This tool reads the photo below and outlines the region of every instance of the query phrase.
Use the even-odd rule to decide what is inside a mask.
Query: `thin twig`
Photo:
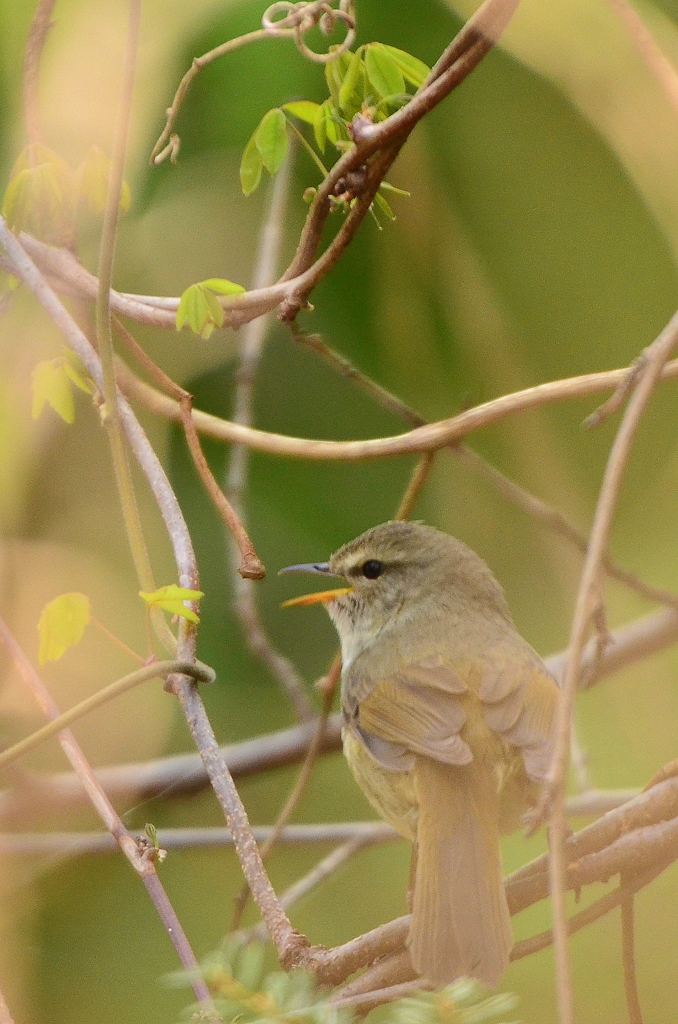
[[[628,886],[625,876],[620,881],[621,899],[620,905],[621,915],[622,947],[622,961],[625,993],[629,1024],[643,1024],[642,1012],[640,1005],[636,979],[634,917],[634,897]]]
[[[419,495],[424,486],[432,468],[436,452],[427,452],[420,456],[403,497],[395,514],[395,520],[405,520],[410,518]]]
[[[553,903],[559,1010],[561,1024],[573,1024],[572,992],[567,951],[564,890],[566,869],[565,850],[566,819],[564,810],[565,782],[569,758],[569,738],[574,698],[581,669],[581,663],[591,619],[592,606],[599,588],[601,565],[625,468],[640,421],[658,381],[663,367],[678,341],[678,314],[676,314],[658,338],[644,353],[645,360],[642,374],[631,397],[611,449],[601,487],[573,617],[568,661],[562,685],[562,697],[558,716],[556,740],[552,764],[537,811],[537,820],[550,805],[550,862],[551,892]]]
[[[319,885],[362,849],[375,843],[375,834],[368,833],[350,838],[323,858],[308,872],[279,896],[281,904],[287,911],[300,899]],[[267,937],[264,926],[260,924],[248,931],[245,936],[245,941],[265,941]],[[400,838],[394,832],[394,837]]]
[[[51,16],[56,0],[40,0],[36,8],[29,30],[24,51],[24,58],[22,78],[23,94],[23,108],[26,131],[29,143],[36,144],[41,142],[39,87],[39,71],[42,54],[48,33],[52,25]]]
[[[150,357],[118,318],[113,315],[112,320],[113,328],[116,334],[124,344],[133,357],[161,389],[176,401],[180,402],[190,394],[164,372]]]
[[[116,849],[115,842],[107,832],[25,832],[12,833],[3,831],[0,835],[0,853],[24,857],[41,856],[60,859],[84,855],[107,855]],[[403,838],[383,821],[292,825],[284,829],[276,841],[283,846],[312,846],[339,843],[345,845],[356,843],[362,848],[372,845],[401,842]],[[160,848],[170,851],[216,848],[234,848],[232,833],[225,827],[196,827],[192,828],[157,829],[157,838]],[[252,826],[253,835],[258,843],[265,843],[273,834],[274,826]],[[131,833],[136,842],[144,839],[144,833]]]
[[[395,436],[355,441],[328,441],[287,436],[240,426],[229,421],[198,410],[192,411],[198,430],[203,434],[229,443],[244,444],[253,450],[280,456],[318,461],[361,461],[440,449],[459,442],[472,433],[502,421],[509,416],[561,402],[595,396],[615,388],[627,369],[620,369],[549,382],[499,397],[450,417]],[[120,388],[155,414],[180,422],[180,411],[176,402],[140,380],[126,368],[118,376]],[[678,360],[673,360],[662,373],[660,380],[678,379]]]
[[[153,859],[143,853],[122,822],[97,780],[91,767],[70,730],[62,729],[59,735],[59,740],[91,803],[111,835],[143,882],[173,944],[184,969],[191,972],[193,977],[192,987],[197,999],[205,1009],[213,1005],[205,982],[197,975],[198,964],[181,924],[157,875]],[[46,717],[53,721],[59,717],[59,710],[46,687],[17,643],[4,621],[0,618],[0,642],[5,646],[36,702]]]
[[[316,760],[320,750],[332,703],[332,696],[324,699],[322,711],[317,721],[314,734],[294,785],[279,814],[272,832],[263,845],[260,851],[261,860],[264,864],[283,831],[290,821],[308,787]],[[235,899],[235,907],[230,930],[237,930],[247,902],[248,890],[244,888]],[[281,896],[281,905],[285,905]]]
[[[611,6],[624,26],[635,48],[675,109],[678,111],[678,74],[675,68],[660,48],[633,7],[625,0],[608,0]]]
[[[453,450],[459,459],[477,470],[497,490],[508,500],[527,514],[560,534],[574,545],[584,555],[588,548],[588,538],[572,524],[565,514],[549,505],[519,486],[472,449],[465,445],[457,445]],[[603,557],[602,564],[607,574],[652,601],[678,608],[678,594],[649,585],[632,572],[616,564],[606,551]]]
[[[110,295],[115,256],[116,238],[128,135],[130,122],[138,50],[140,21],[140,0],[130,0],[128,32],[125,50],[122,89],[119,114],[114,136],[100,243],[96,311],[97,346],[102,372],[102,388],[106,411],[104,422],[108,435],[116,482],[127,537],[140,587],[143,591],[150,592],[156,590],[152,570],[144,538],[123,434],[116,382],[111,325]],[[154,607],[149,614],[159,640],[171,655],[176,651],[176,641],[161,611]]]
[[[234,606],[246,640],[250,648],[269,670],[287,697],[298,721],[307,721],[314,717],[314,709],[305,689],[303,681],[292,662],[273,646],[258,613],[255,589],[249,578],[236,579]],[[274,181],[269,207],[258,242],[252,284],[255,289],[266,285],[275,277],[281,246],[284,212],[290,183],[291,161],[288,157]],[[235,379],[233,421],[249,428],[253,421],[253,398],[257,372],[271,318],[267,316],[252,321],[242,329],[240,357]],[[225,488],[232,506],[242,522],[246,523],[245,494],[249,467],[249,449],[242,445],[234,445],[231,452]]]
[[[185,96],[192,81],[203,68],[224,56],[250,43],[264,39],[277,38],[292,39],[303,54],[309,59],[322,63],[335,60],[352,45],[355,38],[355,19],[352,10],[346,10],[344,3],[341,10],[330,10],[327,0],[316,0],[305,4],[291,5],[286,17],[274,19],[274,13],[271,7],[265,12],[262,21],[264,27],[223,43],[199,57],[193,59],[191,67],[184,75],[176,92],[172,104],[166,111],[167,119],[166,124],[152,151],[150,160],[151,164],[159,164],[169,155],[175,163],[179,146],[179,138],[171,133]],[[329,15],[345,24],[347,33],[342,43],[334,47],[326,54],[319,54],[308,49],[302,36],[316,25],[321,16]]]
[[[219,486],[205,458],[191,412],[193,398],[189,396],[181,401],[182,421],[188,446],[196,468],[206,489],[232,536],[240,553],[241,561],[237,571],[243,578],[258,580],[265,577],[265,569],[257,554],[242,522]]]
[[[241,520],[221,490],[208,465],[197,434],[192,416],[192,396],[169,377],[145,352],[135,339],[117,319],[113,317],[113,322],[116,332],[134,357],[158,385],[171,397],[178,402],[181,412],[181,419],[190,453],[203,484],[233,537],[241,559],[238,571],[245,579],[262,579],[265,575],[264,567],[257,555]]]
[[[203,666],[177,660],[156,662],[141,668],[113,682],[59,715],[46,725],[36,730],[27,737],[0,752],[0,770],[15,760],[57,734],[72,723],[111,700],[152,679],[165,678],[172,673],[183,673],[202,682],[214,682],[215,673]]]
[[[332,1005],[340,1009],[346,1008],[361,1016],[382,1005],[411,996],[417,992],[431,988],[424,979],[419,978],[413,980],[400,983],[371,991],[362,995],[355,995],[331,1000]]]

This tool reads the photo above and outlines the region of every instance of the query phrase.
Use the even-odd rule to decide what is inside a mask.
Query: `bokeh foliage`
[[[678,145],[678,123],[667,122],[660,98],[601,0],[563,6],[524,1],[508,40],[512,52],[497,50],[414,134],[389,177],[413,196],[391,202],[399,219],[379,233],[369,218],[337,269],[320,285],[302,322],[431,419],[548,379],[625,365],[653,338],[675,309],[677,289],[674,213],[661,214],[666,158]],[[248,282],[266,190],[243,198],[237,177],[242,148],[266,110],[296,99],[323,100],[324,74],[285,42],[258,43],[207,68],[195,82],[177,124],[182,146],[178,167],[147,168],[146,160],[174,87],[194,56],[259,24],[259,3],[199,4],[181,17],[163,0],[147,7],[131,164],[133,207],[121,228],[116,283],[122,290],[179,295],[189,284],[212,277]],[[19,295],[4,319],[0,408],[4,599],[30,654],[37,652],[36,613],[56,593],[91,589],[105,575],[99,601],[129,642],[141,643],[131,574],[100,429],[83,399],[71,428],[47,412],[32,425],[28,384],[35,361],[59,355],[58,338],[25,295]],[[3,926],[10,937],[2,987],[24,993],[19,1021],[170,1021],[183,998],[157,982],[174,964],[172,952],[141,888],[119,857],[66,862],[43,873],[12,864]],[[292,583],[274,576],[279,566],[324,557],[345,540],[393,514],[411,467],[410,459],[345,465],[295,462],[256,454],[251,461],[248,515],[254,542],[270,573],[259,589],[263,618],[275,641],[311,681],[324,670],[336,644],[322,610],[279,612]],[[518,626],[541,653],[565,646],[579,559],[446,454],[440,454],[416,515],[461,537],[481,552],[504,583]],[[150,425],[152,438],[165,454],[198,551],[204,599],[199,653],[219,674],[204,696],[219,739],[230,742],[291,723],[285,700],[243,643],[234,617],[224,529],[196,479],[178,430]],[[76,166],[94,142],[108,148],[125,4],[106,12],[81,0],[64,0],[45,55],[45,141]],[[602,684],[581,700],[577,721],[596,786],[638,786],[675,754],[678,717],[675,653],[667,653]],[[471,438],[471,445],[516,479],[587,527],[616,423],[585,435],[579,425],[592,403],[576,402],[517,417]],[[361,438],[397,433],[403,426],[295,345],[281,325],[273,324],[256,388],[256,424],[264,429],[317,438]],[[675,501],[678,467],[675,434],[675,384],[657,393],[634,450],[613,535],[614,556],[660,586],[676,586]],[[337,943],[404,911],[408,853],[403,845],[367,851],[296,908],[292,919],[314,942]],[[172,853],[162,868],[163,878],[199,956],[214,948],[222,934],[241,878],[230,852]],[[678,1016],[675,977],[677,871],[673,868],[637,899],[637,951],[641,996],[649,1024]],[[80,726],[86,749],[102,761],[135,760],[188,747],[185,730],[160,687]],[[237,336],[218,330],[210,340],[138,330],[153,357],[195,394],[197,406],[226,417],[231,413]],[[380,40],[432,64],[462,22],[444,3],[358,0],[359,44]],[[571,946],[581,1019],[613,1024],[623,1015],[618,923],[613,915],[577,936]],[[373,816],[337,755],[320,763],[297,820]],[[519,993],[524,1024],[554,1022],[551,954],[546,952],[510,968],[503,987]],[[127,812],[129,826],[220,824],[210,795],[179,799],[168,796]],[[20,146],[18,53],[12,51],[0,95],[2,154],[5,179]],[[271,822],[295,775],[286,769],[241,786],[253,822]],[[284,250],[289,257],[304,214],[303,189],[317,183],[317,171],[303,152],[295,163]],[[274,884],[284,886],[310,867],[320,850],[281,850],[270,863]],[[597,26],[565,80],[546,43],[562,32],[577,59],[578,25]],[[1,702],[9,738],[27,731],[36,713],[15,696],[10,681]],[[20,51],[32,5],[20,1],[3,11],[0,34]],[[92,641],[77,665],[78,685],[88,693],[110,679],[91,672],[110,657]],[[172,564],[147,500],[143,511],[160,582],[169,582]],[[677,53],[673,5],[642,6],[670,53]],[[615,625],[646,610],[639,600],[617,586],[609,588],[611,622]],[[542,840],[506,842],[506,867],[513,868],[542,849]],[[75,699],[73,668],[45,673],[65,707]],[[518,937],[547,926],[549,910],[542,905],[515,923]],[[605,125],[621,124],[633,88],[646,118],[605,134]],[[205,447],[215,472],[223,475],[229,453],[210,442]],[[60,755],[48,750],[31,765],[61,769]],[[92,267],[94,231],[81,250]],[[92,825],[85,814],[56,827]]]

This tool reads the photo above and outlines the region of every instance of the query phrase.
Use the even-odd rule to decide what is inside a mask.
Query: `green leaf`
[[[73,243],[74,181],[72,171],[59,155],[42,145],[31,145],[24,149],[13,167],[3,201],[2,213],[12,231],[17,232],[24,230],[45,241],[60,245],[68,245]]]
[[[24,148],[15,163],[10,175],[10,183],[5,194],[2,211],[13,231],[25,230],[46,241],[61,245],[73,244],[74,179],[72,170],[58,154],[42,144],[32,144]]]
[[[169,612],[174,615],[184,618],[193,623],[199,623],[199,616],[191,609],[185,606],[184,601],[191,601],[198,600],[205,596],[203,592],[180,587],[174,583],[162,587],[151,593],[145,592],[139,592],[139,596],[144,600],[149,607],[158,607]]]
[[[395,221],[396,217],[391,208],[383,196],[378,191],[375,195],[374,200],[379,208],[391,221]]]
[[[70,381],[82,391],[89,395],[93,394],[96,388],[95,383],[89,375],[80,357],[72,350],[64,347],[63,351],[64,363],[64,369]]]
[[[59,416],[68,424],[73,424],[75,417],[75,408],[64,357],[58,357],[52,360],[39,362],[34,369],[32,377],[32,390],[33,394],[32,411],[32,419],[38,419],[46,403],[50,405]]]
[[[42,666],[49,661],[56,661],[71,647],[79,643],[90,620],[91,616],[89,599],[84,594],[75,592],[61,595],[50,602],[43,608],[38,625],[40,641],[39,648],[39,662]]]
[[[309,124],[314,125],[320,109],[320,105],[314,102],[302,100],[303,101],[295,101],[285,104],[282,109],[297,118]]]
[[[225,279],[213,278],[205,280],[202,284],[207,288],[214,292],[224,295],[233,295],[240,294],[245,292],[245,287]]]
[[[77,193],[79,202],[87,207],[95,214],[101,215],[105,208],[110,176],[111,162],[109,157],[97,146],[92,146],[76,172]],[[119,208],[121,213],[127,212],[131,204],[131,194],[127,182],[122,182]]]
[[[364,79],[363,46],[352,55],[352,56],[338,93],[338,106],[347,119],[351,120],[360,109],[365,98],[364,91],[361,87]]]
[[[186,323],[193,332],[199,335],[205,340],[209,339],[215,328],[223,326],[224,316],[224,310],[207,282],[201,282],[190,286],[182,294],[176,316],[176,329],[181,330]]]
[[[344,123],[338,114],[332,101],[328,99],[321,106],[319,115],[314,127],[315,140],[319,148],[324,152],[326,142],[337,143],[340,138],[347,139],[348,135],[343,127]]]
[[[327,139],[327,133],[326,129],[328,114],[328,105],[330,101],[328,100],[321,105],[315,122],[313,127],[316,144],[321,152],[324,153]]]
[[[336,59],[325,64],[325,75],[328,88],[331,98],[338,107],[339,104],[339,92],[343,83],[344,77],[350,65],[353,55],[352,51],[343,51]],[[331,53],[337,47],[333,47],[329,49]]]
[[[289,147],[289,138],[287,132],[287,123],[283,111],[278,108],[274,108],[264,115],[254,135],[255,141],[264,165],[272,176],[281,168]]]
[[[419,89],[430,73],[430,68],[424,63],[415,57],[408,53],[395,47],[385,44],[380,44],[393,58],[395,62],[398,66],[405,80],[416,88]]]
[[[379,99],[405,92],[405,84],[402,72],[394,58],[381,43],[373,43],[366,46],[365,65],[368,79],[372,87],[376,92],[376,98]]]
[[[255,135],[253,134],[244,150],[240,166],[240,180],[243,193],[247,196],[256,190],[260,182],[263,165],[262,157],[256,144]]]
[[[411,194],[410,192],[399,188],[385,181],[382,181],[379,187],[382,189],[392,192],[395,194],[405,197],[410,198]]]

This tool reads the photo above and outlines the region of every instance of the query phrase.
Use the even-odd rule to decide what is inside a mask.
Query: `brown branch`
[[[626,30],[633,45],[674,108],[678,111],[678,74],[675,68],[660,48],[633,7],[625,0],[608,0],[608,1]]]
[[[192,81],[203,68],[224,56],[250,43],[269,38],[288,38],[293,40],[300,51],[309,59],[322,63],[335,60],[352,45],[355,38],[355,20],[351,5],[342,4],[339,10],[332,10],[326,0],[313,0],[308,3],[290,7],[289,13],[281,19],[273,20],[275,4],[265,12],[262,20],[263,28],[225,42],[199,57],[193,59],[191,66],[182,78],[171,105],[166,112],[167,122],[151,153],[150,164],[157,165],[169,155],[175,163],[180,143],[178,136],[171,134],[185,96]],[[318,54],[308,48],[303,39],[304,34],[314,27],[322,17],[329,15],[334,22],[338,20],[346,24],[347,32],[343,42],[326,54]]]
[[[411,981],[403,982],[369,992],[362,995],[358,994],[339,999],[331,998],[332,1005],[338,1008],[346,1008],[361,1016],[367,1014],[373,1009],[384,1004],[409,997],[419,991],[425,990],[429,987],[423,979],[418,978]]]
[[[309,721],[314,715],[314,710],[301,677],[292,662],[276,649],[266,631],[258,611],[255,588],[251,580],[241,577],[235,581],[234,607],[249,648],[269,670],[287,698],[298,721]],[[263,225],[257,247],[252,284],[255,289],[266,285],[275,275],[280,252],[285,208],[291,171],[291,160],[287,159],[276,178],[272,190],[269,209]],[[236,371],[233,405],[233,421],[240,425],[250,428],[253,420],[253,398],[257,372],[270,322],[267,316],[252,321],[242,329],[239,366]],[[246,523],[245,494],[249,465],[249,449],[244,445],[235,445],[231,453],[225,489],[232,506],[242,522]]]
[[[449,446],[452,453],[482,474],[488,482],[508,500],[523,511],[561,534],[585,554],[588,547],[588,539],[571,524],[565,515],[534,496],[516,484],[466,445],[456,443]],[[361,371],[346,358],[324,342],[320,335],[304,333],[292,323],[291,334],[298,343],[318,355],[332,369],[374,399],[383,407],[416,428],[426,425],[427,421],[418,412]],[[678,595],[646,584],[633,573],[616,565],[605,551],[603,565],[607,573],[649,599],[678,608]],[[411,485],[413,493],[404,497],[402,508],[406,511],[399,510],[395,518],[406,518],[430,470],[430,464],[422,459],[419,470],[421,476],[415,475]],[[637,360],[633,368],[625,374],[612,397],[626,393],[634,380],[635,367],[641,364]]]
[[[238,569],[239,574],[244,578],[255,580],[265,578],[265,569],[258,556],[243,524],[219,486],[204,456],[192,414],[192,396],[186,396],[180,403],[184,430],[190,453],[204,486],[227,527],[230,531],[241,555],[241,563]]]
[[[107,832],[22,832],[12,833],[4,831],[0,833],[0,853],[24,857],[50,857],[50,867],[55,859],[60,861],[73,856],[90,855],[108,855],[117,849],[115,841]],[[339,843],[345,845],[356,843],[361,847],[403,841],[401,837],[383,821],[349,822],[340,823],[293,825],[284,829],[278,839],[280,846],[309,846]],[[234,844],[230,831],[222,826],[157,829],[157,840],[162,849],[178,851],[213,848],[233,848]],[[252,826],[252,833],[257,843],[263,843],[273,835],[274,826]],[[143,842],[145,833],[131,833],[136,843]],[[30,790],[26,787],[25,793],[29,796]]]
[[[569,739],[574,699],[581,669],[581,662],[591,623],[591,615],[599,588],[601,565],[625,468],[639,424],[666,362],[678,342],[678,314],[676,314],[661,334],[645,352],[643,369],[630,400],[611,449],[601,487],[573,617],[568,660],[563,679],[553,760],[536,815],[536,821],[550,808],[550,873],[553,908],[559,1008],[561,1024],[573,1024],[572,990],[567,952],[567,934],[565,920],[565,879],[567,870],[565,848],[566,822],[564,807],[566,774],[569,760]]]
[[[357,853],[367,847],[384,840],[379,834],[365,832],[345,841],[342,845],[338,846],[322,859],[307,873],[286,889],[280,896],[281,904],[287,911],[300,899],[319,885],[327,878],[333,874]],[[264,925],[260,924],[249,930],[243,937],[246,942],[256,941],[265,942],[267,937]],[[392,839],[400,839],[394,831]],[[276,842],[280,840],[280,835],[276,835]]]
[[[96,778],[93,771],[71,731],[66,728],[59,733],[59,741],[85,791],[90,802],[113,838],[145,886],[184,969],[194,974],[192,985],[196,998],[206,1010],[213,1006],[205,981],[197,975],[198,963],[174,909],[158,877],[152,857],[143,851],[128,832]],[[41,679],[16,641],[4,621],[0,618],[0,642],[4,645],[36,702],[47,719],[54,720],[60,716],[59,709]]]
[[[314,734],[310,743],[296,781],[279,814],[271,835],[267,838],[260,851],[262,863],[267,859],[298,806],[309,784],[317,757],[321,748],[324,734],[331,709],[333,693],[325,695],[321,714],[317,720]],[[238,929],[246,904],[248,894],[246,889],[235,898],[235,908],[230,930]],[[281,896],[281,906],[285,905]]]
[[[282,319],[293,319],[299,309],[305,305],[312,290],[336,264],[360,226],[384,177],[416,124],[467,77],[489,51],[518,4],[518,0],[487,0],[464,27],[443,56],[427,81],[405,107],[377,125],[366,123],[362,115],[357,115],[352,127],[355,146],[339,159],[321,185],[310,208],[294,259],[280,280],[274,285],[225,301],[225,325],[237,327],[280,305]],[[322,255],[316,259],[324,225],[332,206],[331,200],[345,175],[366,165],[365,185],[339,230]],[[172,327],[178,300],[159,300],[156,304],[111,294],[111,307],[116,313],[132,316],[159,326]],[[71,273],[75,270],[79,286],[91,289],[97,283],[72,259],[68,263]],[[34,241],[26,238],[25,243],[35,252]],[[54,266],[53,250],[47,255]]]
[[[510,416],[556,403],[598,395],[614,388],[627,371],[623,369],[585,375],[537,385],[484,403],[450,418],[435,422],[392,437],[353,441],[327,441],[292,437],[239,426],[229,421],[198,410],[193,411],[197,429],[205,435],[230,443],[244,444],[253,450],[286,457],[323,461],[361,461],[436,450],[459,442],[473,432],[497,423]],[[128,369],[119,374],[119,384],[124,393],[140,402],[152,412],[178,422],[181,418],[178,404],[134,376]],[[662,381],[678,378],[678,359],[666,365],[661,377]]]

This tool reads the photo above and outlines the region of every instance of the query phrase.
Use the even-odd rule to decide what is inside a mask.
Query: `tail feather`
[[[507,966],[513,941],[503,881],[498,830],[498,799],[493,778],[473,765],[456,767],[418,756],[413,770],[419,808],[417,864],[409,944],[413,967],[439,988],[463,976],[473,977],[490,986],[495,986]]]

